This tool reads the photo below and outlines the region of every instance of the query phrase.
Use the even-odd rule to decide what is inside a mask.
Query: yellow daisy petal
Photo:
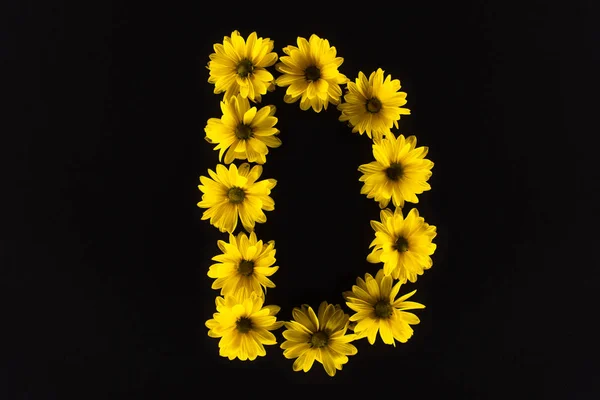
[[[224,97],[226,100],[238,95],[253,101],[259,101],[261,96],[266,94],[267,87],[271,85],[274,78],[265,68],[275,64],[278,55],[273,51],[273,41],[267,38],[258,37],[257,32],[252,32],[245,41],[238,31],[233,31],[231,37],[225,36],[222,44],[218,43],[213,46],[215,52],[209,55],[210,60],[208,64],[209,74],[208,82],[215,84],[214,93],[225,93]]]
[[[210,219],[210,222],[222,232],[233,232],[237,225],[239,215],[245,228],[251,231],[255,222],[264,223],[267,219],[262,210],[270,211],[274,209],[274,201],[269,195],[272,188],[276,185],[276,181],[272,179],[257,181],[262,171],[255,166],[250,171],[248,163],[243,163],[239,169],[232,163],[228,171],[223,164],[216,165],[217,174],[209,169],[209,174],[212,179],[205,177],[200,178],[202,185],[199,185],[199,189],[203,194],[198,206],[207,209],[203,214],[202,219]]]
[[[418,316],[401,310],[424,308],[423,304],[403,301],[413,295],[414,291],[395,300],[401,285],[400,281],[391,288],[392,279],[381,268],[374,279],[370,274],[365,274],[364,282],[370,293],[377,292],[382,296],[378,297],[374,296],[368,301],[359,298],[356,292],[362,290],[359,286],[353,285],[352,294],[346,294],[346,305],[356,312],[350,316],[349,321],[357,321],[353,329],[358,338],[367,338],[370,344],[374,344],[378,332],[384,343],[395,346],[395,340],[406,342],[412,335],[413,329],[409,326],[420,323]]]
[[[271,322],[271,327],[267,328],[261,327],[261,319],[267,318],[275,320],[273,316],[264,317],[260,316],[271,312],[268,308],[263,307],[263,298],[253,294],[246,298],[236,295],[231,295],[224,298],[220,297],[216,298],[217,313],[213,314],[213,319],[206,321],[205,325],[209,328],[208,337],[219,338],[219,354],[232,360],[236,358],[243,360],[253,360],[260,356],[266,355],[264,345],[276,345],[276,337],[269,331],[281,325]]]
[[[357,349],[348,343],[355,339],[355,334],[345,335],[348,324],[348,316],[341,309],[339,305],[334,306],[322,301],[316,314],[308,304],[295,308],[292,313],[294,320],[285,324],[287,329],[283,333],[285,340],[280,346],[284,351],[284,356],[289,359],[296,358],[292,366],[294,371],[307,371],[311,369],[315,361],[322,364],[327,374],[333,376],[337,369],[341,369],[342,364],[348,363],[348,355],[353,355],[357,353]]]
[[[345,83],[345,76],[337,70],[343,61],[343,58],[332,58],[336,53],[335,47],[330,46],[328,41],[313,34],[308,42],[304,37],[297,37],[297,46],[286,46],[283,50],[288,56],[280,57],[280,61],[275,67],[282,75],[277,78],[276,82],[278,86],[287,87],[286,94],[283,101],[290,103],[300,100],[300,108],[305,111],[311,108],[318,113],[330,103],[339,104],[341,94],[340,83]]]

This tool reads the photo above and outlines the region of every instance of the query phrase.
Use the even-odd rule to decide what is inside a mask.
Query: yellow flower
[[[315,360],[323,365],[327,375],[335,376],[336,369],[341,370],[343,364],[348,362],[348,355],[356,355],[357,348],[349,343],[355,339],[353,334],[346,335],[349,317],[339,306],[321,302],[317,316],[311,307],[306,305],[293,309],[293,315],[294,321],[285,322],[286,330],[282,333],[286,340],[280,345],[284,352],[284,356],[289,359],[297,358],[293,365],[293,370],[306,372],[310,370]]]
[[[401,86],[400,81],[396,79],[392,80],[391,75],[387,75],[384,82],[384,71],[380,68],[371,74],[368,80],[361,71],[355,82],[347,82],[348,93],[344,95],[345,102],[337,106],[343,114],[339,117],[339,121],[348,121],[353,128],[352,132],[366,133],[368,137],[378,141],[385,135],[389,133],[393,125],[398,128],[398,121],[401,115],[410,115],[410,109],[400,107],[407,103],[405,92],[398,92]]]
[[[221,239],[217,243],[219,248],[223,253],[211,258],[219,263],[210,266],[208,273],[209,278],[216,278],[212,285],[212,289],[221,289],[221,294],[227,296],[231,294],[237,294],[242,297],[249,297],[253,291],[259,295],[263,295],[263,288],[272,288],[276,285],[267,277],[272,275],[280,268],[276,266],[272,267],[276,260],[275,256],[274,241],[270,241],[267,246],[262,240],[258,241],[255,232],[251,232],[249,238],[241,231],[236,238],[233,234],[229,233],[229,244]]]
[[[222,44],[217,43],[213,46],[215,53],[210,54],[208,68],[210,72],[209,83],[215,84],[214,94],[225,92],[224,98],[227,99],[238,94],[253,101],[260,102],[262,97],[274,80],[273,75],[264,68],[271,66],[276,62],[278,57],[276,53],[272,51],[274,47],[274,42],[268,38],[257,37],[256,32],[252,32],[245,42],[237,30],[232,32],[231,37],[225,36]]]
[[[275,148],[281,146],[281,140],[275,136],[280,131],[274,127],[278,120],[274,115],[276,110],[275,106],[266,106],[257,111],[257,107],[251,107],[247,98],[238,95],[221,101],[222,118],[209,118],[205,128],[206,140],[210,143],[218,143],[214,150],[219,150],[219,161],[226,149],[225,163],[229,164],[235,159],[246,159],[250,162],[265,163],[269,147]]]
[[[402,134],[397,138],[390,132],[386,138],[372,145],[375,161],[360,166],[358,170],[364,174],[358,179],[364,183],[360,193],[367,194],[367,198],[373,198],[378,201],[381,208],[387,207],[391,198],[395,207],[403,207],[405,201],[419,203],[416,195],[431,189],[430,185],[426,182],[432,174],[431,170],[434,163],[424,158],[428,151],[427,147],[416,147],[416,136],[410,136],[406,140]]]
[[[238,358],[243,361],[248,360],[254,360],[259,356],[266,356],[264,345],[276,345],[276,338],[270,331],[280,328],[284,322],[276,322],[276,315],[281,308],[275,305],[263,306],[263,297],[254,294],[244,300],[236,296],[216,297],[216,304],[217,312],[213,314],[213,319],[208,320],[205,324],[209,329],[208,336],[215,338],[221,338],[219,342],[219,354],[232,360]]]
[[[414,207],[404,219],[402,209],[398,207],[393,214],[388,208],[380,212],[381,221],[371,221],[371,226],[374,230],[376,238],[371,243],[372,251],[367,257],[367,261],[373,263],[384,262],[383,270],[386,275],[390,275],[404,284],[407,280],[414,283],[417,279],[417,275],[422,275],[425,269],[431,268],[433,262],[430,256],[434,253],[437,245],[431,242],[436,235],[436,227],[426,223]]]
[[[365,274],[365,279],[357,278],[357,285],[353,285],[352,291],[344,293],[347,306],[357,312],[350,317],[350,321],[358,321],[353,330],[359,339],[367,337],[370,344],[374,344],[378,331],[384,343],[395,345],[395,340],[404,343],[413,335],[413,329],[409,326],[417,324],[421,321],[416,315],[406,312],[406,310],[426,308],[424,305],[406,300],[414,294],[415,290],[395,300],[399,292],[402,282],[398,282],[392,287],[393,281],[392,277],[385,274],[381,268],[374,279],[369,273]]]
[[[208,208],[202,215],[201,220],[210,219],[210,223],[216,227],[222,232],[232,233],[237,226],[238,216],[244,228],[249,232],[253,231],[256,222],[261,223],[266,222],[266,216],[262,210],[270,211],[274,210],[274,200],[268,195],[277,183],[275,179],[257,180],[262,173],[262,166],[256,165],[251,169],[249,163],[244,163],[238,168],[232,163],[228,169],[222,164],[217,165],[216,173],[209,168],[208,172],[211,178],[200,176],[199,190],[203,192],[202,199],[197,205],[202,208]]]
[[[330,46],[328,40],[320,38],[314,34],[307,40],[301,37],[297,38],[298,47],[290,45],[282,49],[287,56],[280,57],[280,62],[275,65],[276,70],[282,73],[276,80],[277,86],[289,86],[283,100],[287,103],[293,103],[300,100],[300,108],[305,111],[312,107],[314,111],[320,112],[323,108],[327,109],[329,103],[336,105],[340,102],[342,91],[339,85],[348,82],[346,76],[338,72],[338,68],[343,62],[343,58],[336,56],[336,48]]]

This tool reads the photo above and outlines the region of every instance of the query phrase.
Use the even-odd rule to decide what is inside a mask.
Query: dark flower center
[[[310,66],[305,69],[305,76],[308,81],[315,81],[319,79],[321,75],[320,74],[320,69],[315,66]]]
[[[374,114],[379,112],[380,109],[381,111],[381,101],[376,97],[370,98],[372,99],[367,100],[367,111]]]
[[[388,318],[392,315],[393,311],[392,307],[388,301],[381,300],[376,303],[374,309],[375,309],[375,313],[378,318]]]
[[[254,70],[254,66],[250,60],[246,59],[244,59],[238,64],[237,68],[237,72],[240,77],[244,78],[251,74]]]
[[[394,246],[397,251],[402,252],[406,252],[408,249],[408,241],[403,237],[399,237],[396,241],[395,245]]]
[[[310,344],[311,342],[312,347],[321,348],[326,346],[328,342],[328,335],[323,331],[319,331],[315,333],[311,336]]]
[[[240,124],[236,127],[235,132],[236,138],[242,140],[246,140],[252,137],[253,133],[251,127],[244,124]]]
[[[245,333],[249,332],[252,328],[252,320],[246,317],[241,317],[240,319],[236,321],[236,326],[237,330],[241,333]]]
[[[245,194],[244,190],[238,187],[233,187],[228,190],[228,191],[227,195],[231,203],[239,204],[239,203],[243,202],[244,198],[245,198]]]
[[[401,165],[397,163],[392,163],[385,171],[386,175],[390,180],[394,181],[398,181],[403,175],[403,170],[402,165]]]
[[[242,260],[238,267],[238,271],[241,275],[245,276],[249,276],[253,273],[254,265],[254,261]]]

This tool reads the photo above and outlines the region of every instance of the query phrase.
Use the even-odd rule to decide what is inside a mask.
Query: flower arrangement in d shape
[[[216,242],[219,251],[206,273],[213,280],[212,289],[217,290],[214,317],[205,322],[209,336],[217,339],[218,354],[231,360],[252,361],[279,347],[283,357],[290,359],[293,371],[310,371],[316,363],[331,377],[358,354],[353,342],[365,339],[373,346],[379,339],[385,344],[406,343],[414,334],[413,327],[421,321],[413,311],[425,308],[423,304],[409,300],[417,291],[404,292],[403,285],[416,283],[417,278],[432,267],[435,248],[436,227],[427,223],[416,208],[405,210],[407,203],[418,204],[420,195],[431,189],[429,182],[434,164],[427,157],[428,147],[417,147],[417,137],[397,133],[400,117],[410,115],[406,93],[401,91],[401,81],[380,68],[367,74],[361,71],[352,81],[343,74],[343,59],[329,41],[314,34],[307,38],[298,36],[296,43],[284,46],[278,55],[273,40],[252,32],[246,37],[236,30],[214,45],[208,61],[208,83],[214,85],[222,115],[208,118],[205,128],[205,139],[219,152],[217,165],[200,177],[201,198],[197,206],[204,209],[202,218],[228,237]],[[367,262],[381,265],[374,275],[367,272],[339,296],[342,305],[323,301],[316,308],[304,303],[292,310],[293,321],[277,320],[280,306],[267,304],[267,288],[276,290],[275,274],[278,270],[275,241],[257,237],[254,227],[267,222],[267,213],[276,210],[270,194],[277,184],[276,180],[262,177],[263,167],[271,151],[282,145],[275,106],[262,104],[263,96],[282,88],[284,102],[306,111],[319,113],[332,105],[339,111],[339,121],[347,123],[352,133],[365,134],[371,142],[374,161],[357,167],[362,185],[360,192],[380,207],[380,221],[369,221],[375,237],[365,248]],[[284,327],[279,340],[274,333]],[[242,160],[237,167],[234,160]]]

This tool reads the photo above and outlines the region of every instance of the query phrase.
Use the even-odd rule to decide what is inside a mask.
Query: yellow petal
[[[367,288],[369,293],[374,299],[378,300],[380,297],[380,293],[379,286],[376,281],[376,280],[372,278],[366,280]]]
[[[379,329],[380,335],[384,343],[389,344],[393,344],[394,342],[394,338],[393,338],[391,326],[389,324],[388,320],[381,320],[379,325]]]
[[[245,312],[245,307],[241,304],[236,304],[232,309],[232,311],[233,315],[237,318],[244,316]]]

